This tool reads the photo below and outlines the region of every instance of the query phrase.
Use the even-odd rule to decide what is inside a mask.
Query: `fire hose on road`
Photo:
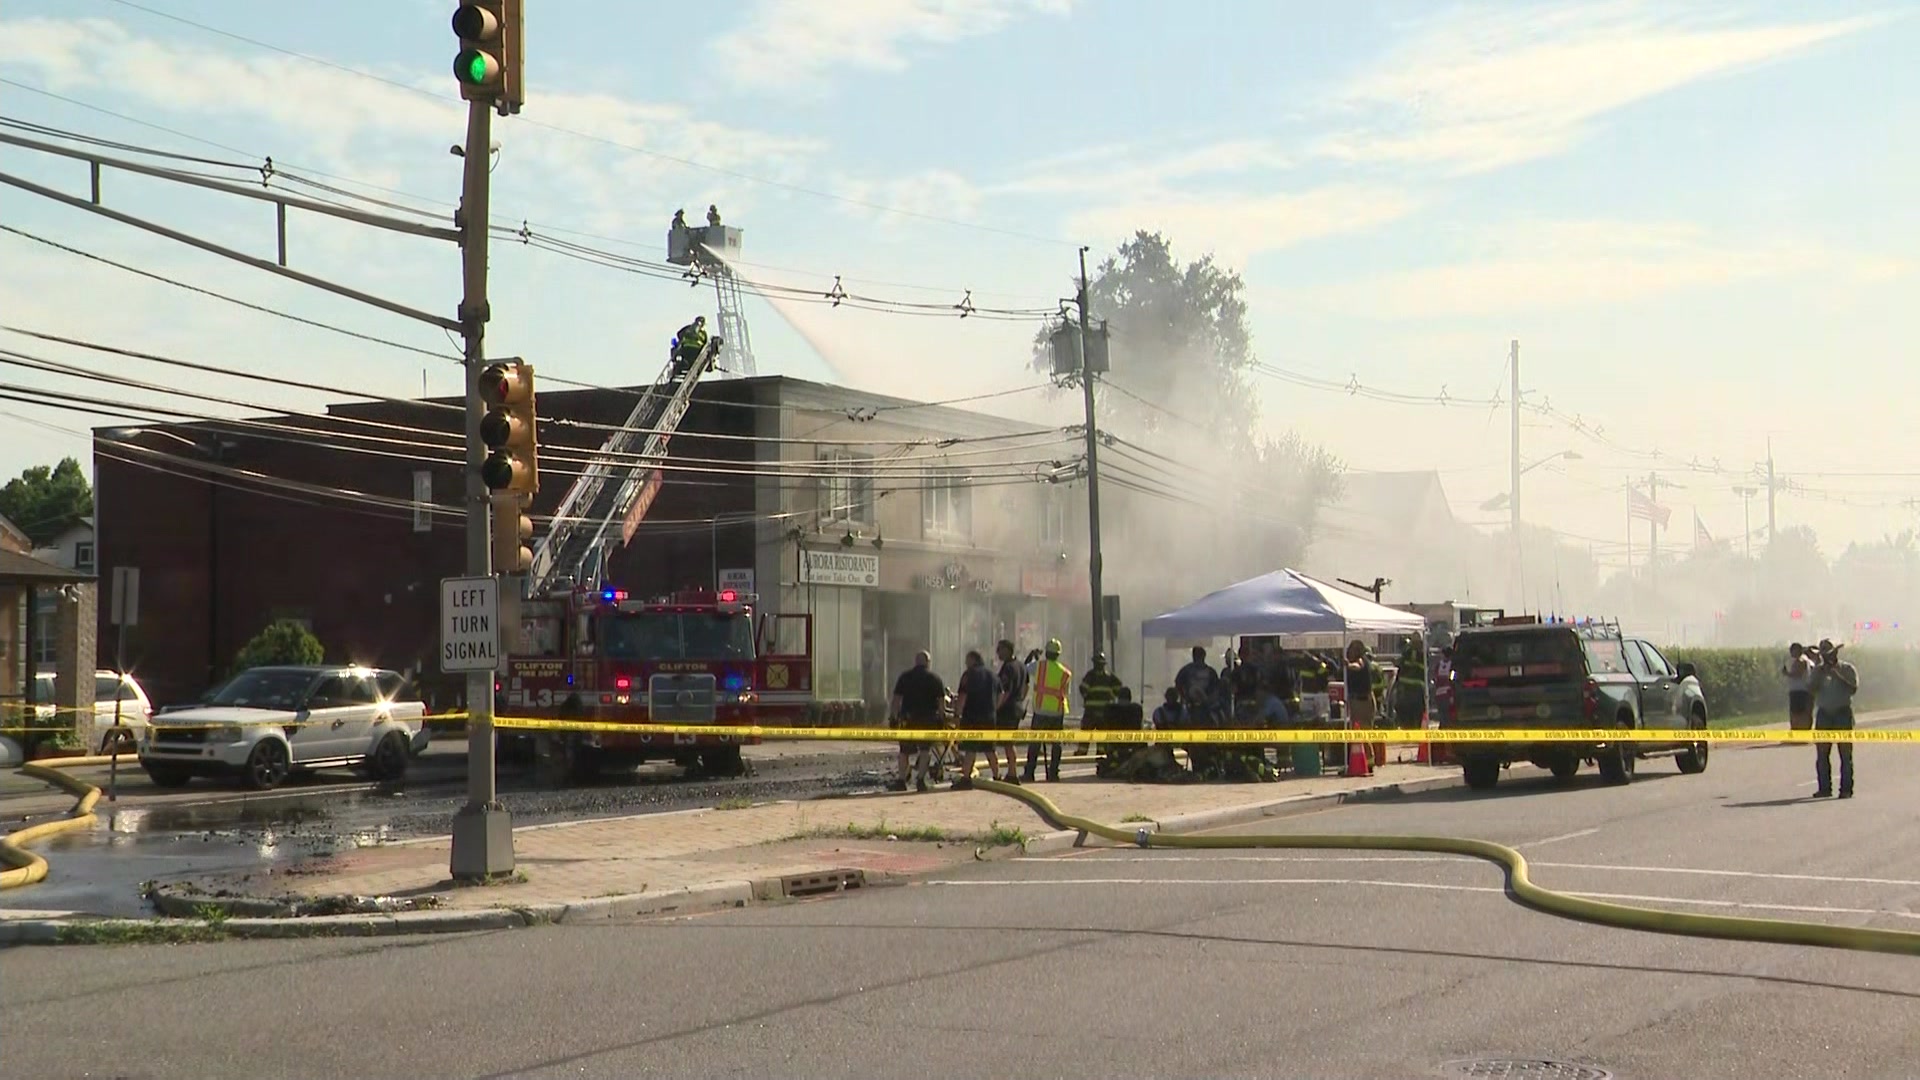
[[[1216,851],[1262,849],[1361,850],[1456,855],[1492,862],[1503,869],[1509,894],[1520,903],[1549,914],[1610,927],[1685,936],[1920,956],[1920,932],[1839,926],[1823,923],[1686,913],[1600,901],[1547,889],[1532,882],[1524,856],[1513,847],[1485,840],[1439,836],[1352,834],[1169,835],[1142,828],[1130,830],[1067,814],[1045,796],[1025,787],[976,778],[973,787],[1019,800],[1052,825],[1115,842],[1143,847]]]

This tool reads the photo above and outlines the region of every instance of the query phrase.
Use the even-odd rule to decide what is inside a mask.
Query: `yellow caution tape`
[[[213,722],[172,722],[159,717],[138,723],[113,724],[103,715],[96,731],[139,730],[150,726],[157,731],[190,731],[223,730],[258,726],[291,729],[313,726],[331,726],[334,718],[310,720],[260,719]],[[52,734],[76,731],[75,724],[56,725],[39,724],[24,726],[0,726],[0,734]],[[466,712],[434,713],[422,718],[408,718],[412,721],[433,725],[466,720],[469,716]],[[618,725],[623,728],[631,725]]]
[[[1061,730],[857,727],[853,728],[714,724],[670,724],[501,716],[492,721],[496,728],[510,731],[596,733],[659,736],[716,736],[730,739],[889,742],[1071,743],[1252,745],[1374,743],[1407,744],[1669,743],[1690,742],[1745,744],[1788,743],[1920,743],[1920,729],[1801,730],[1729,728],[1700,731],[1667,729],[1530,729],[1485,728],[1414,729],[1382,728],[1095,730],[1068,728]],[[150,724],[155,733],[232,729],[259,726],[287,729],[332,724],[332,718],[304,721],[281,719],[237,720],[218,723],[171,723],[158,716]],[[51,733],[72,730],[67,727],[0,727],[0,734]],[[471,719],[464,711],[429,715],[422,720],[428,725]]]
[[[832,728],[718,724],[706,725],[641,724],[503,716],[494,719],[494,727],[507,730],[639,734],[654,736],[701,735],[783,740],[1026,743],[1214,744],[1365,743],[1586,743],[1619,742],[1674,743],[1865,742],[1920,743],[1920,730],[1843,730],[1803,731],[1756,729],[1719,729],[1703,731],[1587,729],[1232,729],[1120,731],[1068,729],[1063,730]]]

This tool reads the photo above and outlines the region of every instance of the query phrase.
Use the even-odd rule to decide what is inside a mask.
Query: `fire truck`
[[[659,489],[669,440],[687,411],[697,380],[710,371],[722,341],[716,336],[684,370],[672,358],[622,426],[613,432],[565,495],[538,544],[519,600],[518,635],[496,684],[496,710],[501,716],[617,724],[632,730],[537,733],[528,738],[542,763],[561,765],[570,779],[586,779],[607,768],[635,766],[649,760],[670,761],[717,776],[743,773],[742,746],[754,740],[727,730],[744,726],[797,724],[813,698],[811,615],[762,614],[753,595],[701,589],[642,599],[605,578],[610,552],[630,541]],[[695,734],[648,731],[662,725],[712,729]]]

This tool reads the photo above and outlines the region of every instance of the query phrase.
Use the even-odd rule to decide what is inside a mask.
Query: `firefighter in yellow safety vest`
[[[1044,657],[1035,668],[1033,683],[1033,702],[1031,730],[1063,730],[1072,673],[1059,659],[1063,647],[1057,638],[1047,641]],[[1058,741],[1048,744],[1049,762],[1046,779],[1057,782],[1060,778],[1060,769],[1064,746]],[[1042,744],[1029,743],[1023,778],[1026,782],[1034,781]]]

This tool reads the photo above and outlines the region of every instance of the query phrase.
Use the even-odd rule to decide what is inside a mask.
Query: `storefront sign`
[[[799,578],[801,583],[806,584],[878,588],[880,576],[880,555],[839,551],[802,549]]]
[[[1021,577],[1021,591],[1024,595],[1054,598],[1065,598],[1083,596],[1088,590],[1087,578],[1083,572],[1069,572],[1064,569],[1044,568],[1024,568]]]

